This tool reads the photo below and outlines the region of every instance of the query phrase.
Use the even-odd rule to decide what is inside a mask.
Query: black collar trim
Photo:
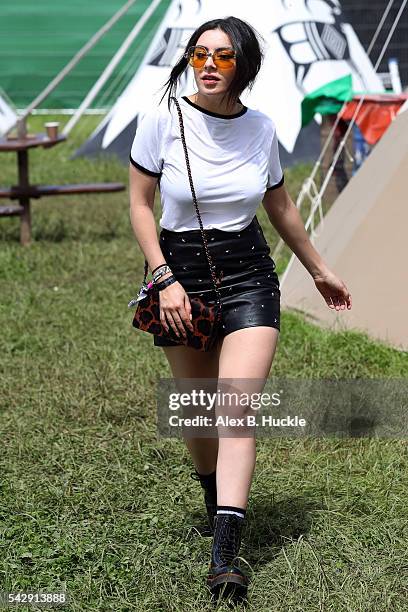
[[[226,115],[213,112],[203,108],[204,107],[199,106],[188,99],[186,95],[181,98],[191,106],[205,114],[214,117],[225,119],[232,119],[237,118],[243,115],[247,112],[248,108],[245,106],[243,106],[243,109],[237,113],[230,115]]]

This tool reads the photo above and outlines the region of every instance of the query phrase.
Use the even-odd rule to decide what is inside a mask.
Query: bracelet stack
[[[152,270],[152,274],[157,270],[162,267],[166,265],[167,265],[166,262],[163,264],[161,264]]]
[[[170,267],[166,264],[162,264],[158,266],[152,271],[153,283],[156,287],[158,291],[160,291],[172,284],[177,280],[173,274],[160,283],[156,283],[161,277],[171,271]]]
[[[156,289],[159,291],[163,290],[163,289],[177,281],[177,280],[174,275],[172,275],[160,283],[156,285]]]
[[[166,264],[162,264],[156,268],[152,271],[153,282],[156,283],[162,276],[171,271],[170,267]]]

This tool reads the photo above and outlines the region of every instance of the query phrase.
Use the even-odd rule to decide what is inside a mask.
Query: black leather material
[[[275,263],[270,255],[270,249],[256,215],[245,229],[238,232],[228,232],[216,229],[205,230],[208,242],[208,246],[216,268],[215,275],[222,280],[219,286],[221,295],[222,309],[222,323],[219,335],[224,336],[238,329],[261,325],[271,326],[280,329],[280,295],[279,280],[275,270]],[[200,229],[183,232],[173,232],[162,228],[160,235],[160,245],[165,259],[177,279],[189,295],[197,295],[214,303],[215,294],[205,253]],[[172,346],[180,343],[154,336],[154,345],[159,346]]]

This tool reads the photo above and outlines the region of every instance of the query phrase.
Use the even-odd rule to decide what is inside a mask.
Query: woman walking
[[[222,305],[222,319],[218,341],[212,350],[204,352],[170,339],[154,335],[154,345],[163,348],[174,378],[257,379],[259,386],[250,390],[261,392],[270,370],[280,330],[280,298],[279,281],[267,242],[255,214],[261,200],[271,222],[311,275],[327,306],[337,310],[351,308],[351,297],[344,283],[329,269],[311,243],[297,209],[286,190],[278,152],[278,142],[273,121],[262,113],[244,106],[239,98],[245,89],[252,86],[261,66],[262,56],[258,35],[246,22],[234,17],[205,22],[191,35],[183,55],[173,68],[167,83],[168,103],[147,113],[138,127],[131,151],[130,177],[131,221],[135,236],[155,277],[160,298],[160,321],[166,332],[171,327],[180,338],[186,334],[185,326],[192,331],[189,295],[210,296],[213,286],[195,210],[193,205],[181,139],[176,103],[171,100],[181,76],[187,69],[193,69],[197,92],[176,99],[182,112],[194,186],[208,245],[216,270]],[[201,482],[213,539],[207,584],[212,593],[245,592],[249,581],[237,561],[255,462],[256,446],[254,437],[222,437],[216,438],[185,438],[195,469],[192,474]],[[153,211],[155,192],[158,183],[162,202],[161,231],[158,238]],[[236,406],[236,417],[245,412],[242,407]]]

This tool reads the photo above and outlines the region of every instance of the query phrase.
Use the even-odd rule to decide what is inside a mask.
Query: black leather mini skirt
[[[220,335],[224,336],[239,329],[256,326],[269,326],[280,330],[280,286],[278,277],[275,271],[275,263],[270,255],[270,249],[256,215],[246,228],[237,232],[229,232],[218,229],[205,229],[209,251],[215,266],[215,276],[221,279],[220,286],[222,320]],[[177,232],[162,228],[160,235],[160,246],[166,261],[177,280],[189,295],[197,295],[212,302],[216,297],[200,229]],[[182,343],[154,335],[154,346],[174,346]]]

